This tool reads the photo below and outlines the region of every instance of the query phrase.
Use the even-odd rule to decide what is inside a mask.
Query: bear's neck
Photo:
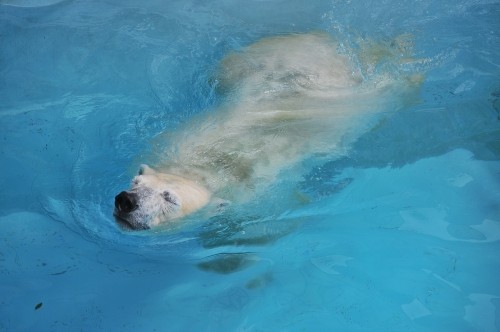
[[[209,193],[210,197],[215,197],[219,199],[234,201],[246,201],[251,195],[252,190],[249,190],[248,181],[242,179],[234,175],[231,171],[226,168],[217,169],[215,172],[203,167],[193,166],[188,166],[187,163],[181,166],[171,165],[160,171],[183,178],[199,187],[203,188]]]
[[[198,186],[202,187],[206,190],[212,193],[219,189],[218,187],[213,185],[210,180],[214,175],[202,169],[195,167],[190,167],[185,165],[181,166],[174,165],[170,165],[160,170],[163,173],[172,175],[192,182]]]

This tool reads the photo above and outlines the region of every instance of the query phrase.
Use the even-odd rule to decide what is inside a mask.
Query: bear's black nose
[[[121,212],[128,213],[134,210],[138,207],[137,204],[137,194],[127,192],[125,191],[120,192],[115,198],[115,207]]]

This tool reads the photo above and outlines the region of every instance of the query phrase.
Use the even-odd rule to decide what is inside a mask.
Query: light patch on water
[[[446,212],[437,208],[422,208],[418,209],[409,209],[400,211],[400,216],[403,218],[404,222],[399,228],[401,230],[410,231],[432,236],[446,240],[453,241],[457,239],[449,234],[448,229],[450,223],[445,221],[446,216]]]
[[[460,84],[453,92],[453,94],[460,94],[464,92],[472,90],[472,89],[475,85],[476,84],[475,81],[467,80]]]
[[[468,296],[468,298],[473,304],[465,306],[465,311],[464,320],[470,323],[477,331],[486,332],[495,332],[499,330],[496,327],[498,315],[497,309],[495,305],[492,301],[500,299],[500,297],[494,295],[488,294],[483,294],[473,293]]]
[[[412,320],[423,317],[428,316],[432,314],[430,310],[425,307],[418,299],[414,299],[413,301],[407,304],[401,305],[402,309],[407,316]]]
[[[492,242],[500,240],[500,222],[495,221],[487,219],[486,219],[479,225],[471,225],[470,227],[482,233],[485,237],[485,242]]]
[[[440,281],[454,289],[458,291],[461,291],[461,288],[457,285],[449,281],[437,274],[427,269],[424,269],[422,270],[435,278]]]
[[[486,219],[479,225],[469,225],[471,229],[475,230],[481,234],[482,239],[462,238],[458,238],[450,233],[449,228],[452,224],[446,220],[447,218],[447,214],[445,210],[441,208],[419,208],[415,209],[408,209],[398,212],[404,221],[402,225],[399,228],[400,230],[414,232],[435,237],[438,238],[449,241],[459,241],[477,243],[494,242],[500,240],[500,223],[492,220]]]
[[[460,187],[459,188],[463,187],[475,179],[468,174],[464,173],[461,173],[449,178],[448,181],[450,184],[456,187]]]
[[[330,255],[328,256],[312,258],[311,261],[315,267],[325,273],[330,275],[334,275],[341,274],[338,270],[339,266],[340,268],[348,266],[348,262],[355,258],[351,257],[340,255]]]

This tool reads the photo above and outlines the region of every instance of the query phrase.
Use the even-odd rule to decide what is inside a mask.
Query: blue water
[[[500,331],[500,39],[500,1],[346,1],[221,1],[210,3],[194,0],[158,1],[0,0],[0,301],[0,331],[468,331]],[[271,35],[324,30],[352,49],[365,39],[388,41],[401,34],[411,34],[415,63],[412,68],[425,76],[418,103],[387,118],[361,137],[344,158],[328,160],[305,171],[301,179],[283,183],[308,198],[291,203],[271,192],[268,203],[253,213],[192,221],[173,230],[132,233],[119,228],[112,217],[113,196],[127,186],[138,165],[154,155],[155,137],[180,125],[197,114],[217,107],[221,100],[209,83],[212,72],[224,54]]]

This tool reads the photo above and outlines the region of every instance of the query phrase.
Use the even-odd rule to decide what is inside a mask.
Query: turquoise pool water
[[[500,1],[232,1],[106,1],[0,0],[0,307],[0,331],[500,331]],[[213,109],[222,101],[209,83],[212,71],[224,55],[270,35],[324,30],[354,50],[363,39],[388,41],[405,34],[412,43],[414,59],[411,69],[425,75],[418,103],[388,117],[358,140],[344,158],[324,160],[320,166],[305,168],[302,178],[281,182],[265,205],[240,214],[195,220],[168,231],[130,232],[118,227],[112,215],[114,195],[127,186],[139,163],[149,159],[159,134],[174,129],[197,114]],[[290,201],[279,194],[291,187],[308,199]]]

